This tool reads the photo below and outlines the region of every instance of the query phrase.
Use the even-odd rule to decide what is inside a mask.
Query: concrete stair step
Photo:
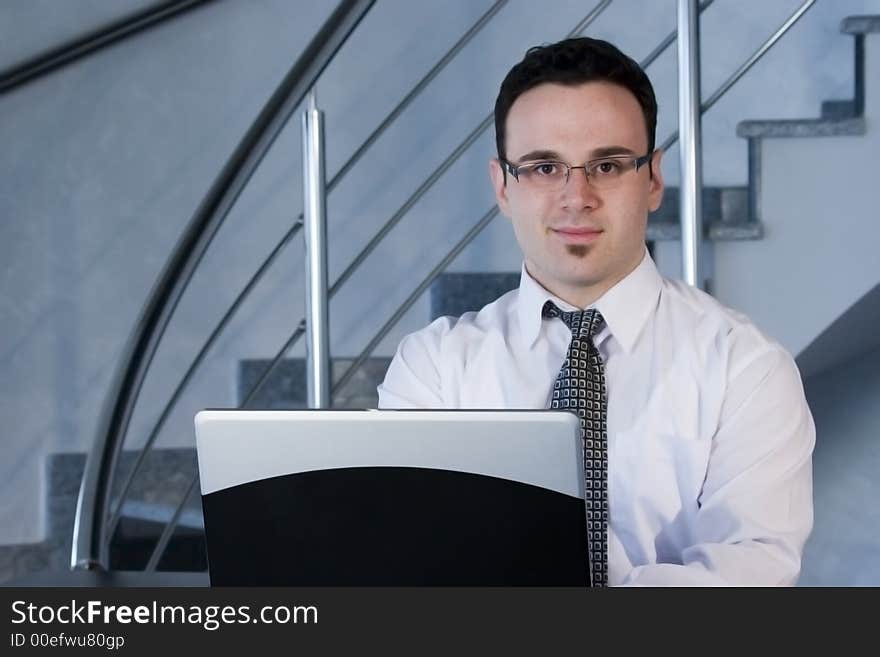
[[[763,235],[763,225],[750,216],[749,207],[749,189],[743,186],[731,187],[704,187],[701,200],[704,223],[704,236],[711,240],[724,241],[760,239]],[[681,240],[681,233],[679,216],[680,191],[679,187],[666,187],[661,207],[649,215],[646,237],[647,241]]]
[[[198,473],[195,448],[152,449],[132,485],[110,552],[111,568],[129,571],[143,567],[167,520],[171,517],[186,489],[193,474]],[[49,519],[48,538],[40,543],[22,545],[0,546],[0,582],[6,582],[39,571],[63,571],[69,569],[75,510],[86,459],[85,453],[56,453],[47,458]],[[195,494],[182,515],[180,527],[170,542],[160,567],[167,570],[184,571],[206,570],[200,498]],[[133,466],[137,452],[125,450],[121,455],[116,487],[121,486],[121,479]]]
[[[306,364],[304,358],[289,358],[282,361],[248,406],[249,408],[268,409],[303,409],[307,407]],[[375,408],[378,403],[377,386],[383,380],[391,359],[378,357],[368,359],[344,388],[335,395],[333,406],[337,408]],[[246,359],[239,362],[237,382],[238,402],[242,402],[270,363],[270,359]],[[338,381],[354,361],[350,358],[332,359],[331,374],[333,381]]]
[[[866,131],[866,123],[863,117],[849,117],[847,118],[819,118],[799,119],[751,120],[740,122],[737,127],[737,136],[745,138],[794,138],[817,137],[846,136],[857,136],[864,135]]]
[[[863,116],[865,83],[864,60],[864,34],[880,31],[880,16],[876,15],[846,17],[841,23],[840,29],[842,33],[854,36],[854,99],[833,99],[824,101],[821,105],[821,113],[819,118],[773,120],[749,120],[740,122],[737,127],[737,135],[746,139],[767,138],[793,138],[847,136],[857,136],[866,134],[867,126]]]

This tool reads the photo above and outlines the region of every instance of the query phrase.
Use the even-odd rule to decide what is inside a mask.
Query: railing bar
[[[397,105],[330,180],[327,186],[328,193],[332,190],[375,142],[409,105],[467,44],[493,17],[509,0],[497,0],[471,27]]]
[[[612,0],[601,0],[591,12],[586,15],[568,34],[565,38],[570,38],[579,34],[584,30],[610,5]]]
[[[488,211],[483,216],[436,266],[382,327],[335,385],[333,390],[334,394],[343,388],[353,375],[369,357],[388,332],[403,316],[438,276],[485,227],[498,213],[498,207],[494,206]]]
[[[302,130],[304,222],[303,226],[305,251],[306,357],[307,407],[312,408],[330,408],[330,374],[329,321],[327,286],[328,282],[327,265],[327,239],[324,114],[318,107],[315,87],[309,93],[308,107],[302,116]]]
[[[732,86],[747,73],[781,37],[788,32],[799,19],[815,4],[816,0],[806,0],[801,6],[752,56],[708,99],[703,104],[703,111],[705,112],[715,104]]]
[[[815,4],[816,0],[806,0],[794,14],[760,47],[753,53],[751,57],[718,88],[706,101],[701,104],[701,114],[705,112],[720,100],[739,79],[754,66],[779,39]],[[668,150],[679,138],[679,134],[676,130],[663,142],[659,148],[664,151]]]
[[[379,230],[370,240],[343,272],[330,288],[330,295],[335,294],[339,289],[354,273],[385,237],[436,182],[481,135],[491,125],[493,118],[491,114],[480,123],[426,179],[419,187]]]
[[[680,154],[680,195],[679,202],[681,235],[682,275],[687,283],[700,289],[705,289],[702,267],[702,176],[702,155],[700,85],[700,24],[697,0],[677,0],[677,19],[679,36],[678,51],[678,98],[679,128],[682,135]]]
[[[116,20],[46,51],[38,54],[0,73],[0,93],[5,93],[101,49],[146,29],[157,26],[164,22],[211,0],[174,0],[147,8]]]
[[[677,37],[677,28],[668,34],[660,43],[639,65],[643,70],[648,68],[670,45],[676,41]],[[711,5],[715,0],[706,0],[699,6],[699,12],[701,13]]]
[[[679,133],[677,129],[659,146],[659,150],[663,151],[665,154],[671,147],[671,146],[677,142],[679,137]]]
[[[112,538],[121,516],[122,507],[131,486],[144,461],[145,456],[152,446],[190,380],[212,346],[245,299],[269,269],[279,255],[302,226],[302,220],[297,220],[266,258],[236,298],[210,334],[169,399],[139,453],[134,464],[122,486],[118,502],[109,519],[107,535]]]
[[[292,346],[306,331],[306,327],[305,320],[303,319],[279,351],[278,351],[269,365],[263,372],[258,380],[253,386],[240,405],[240,409],[246,409],[257,393],[269,378],[281,361],[283,357]]]
[[[166,525],[145,567],[145,572],[154,572],[160,559],[176,528],[184,508],[194,489],[198,479],[197,475],[191,479],[186,492],[177,507],[172,517]]]

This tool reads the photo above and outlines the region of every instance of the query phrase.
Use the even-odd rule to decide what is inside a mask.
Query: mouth
[[[559,228],[551,228],[550,231],[561,239],[564,243],[571,244],[588,244],[596,241],[603,232],[601,229],[586,227],[561,227]]]

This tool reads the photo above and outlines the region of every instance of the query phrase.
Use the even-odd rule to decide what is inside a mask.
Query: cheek
[[[551,200],[530,195],[518,195],[510,194],[509,199],[511,212],[516,222],[520,223],[523,228],[531,232],[542,229],[544,221],[550,214],[552,209],[552,204]]]
[[[509,197],[509,209],[510,217],[517,235],[526,235],[533,234],[540,225],[540,214],[539,209],[531,199],[520,198],[512,194]]]

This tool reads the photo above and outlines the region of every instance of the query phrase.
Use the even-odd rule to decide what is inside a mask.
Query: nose
[[[600,199],[595,189],[586,174],[586,168],[583,166],[571,168],[569,179],[563,190],[563,207],[579,210],[586,208],[592,209],[598,206]]]

